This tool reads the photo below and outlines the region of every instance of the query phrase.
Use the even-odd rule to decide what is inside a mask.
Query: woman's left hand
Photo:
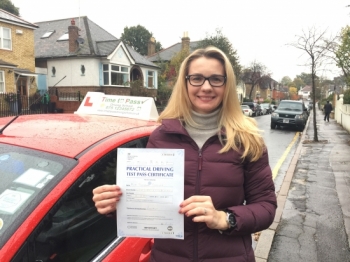
[[[226,230],[228,227],[226,220],[226,213],[223,211],[219,211],[214,208],[211,197],[209,196],[192,196],[185,200],[180,204],[180,208],[179,213],[184,214],[188,217],[193,216],[193,222],[204,222],[209,228],[213,229]]]

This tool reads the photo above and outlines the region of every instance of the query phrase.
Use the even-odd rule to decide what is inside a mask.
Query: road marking
[[[292,141],[284,152],[280,159],[278,161],[272,172],[273,177],[273,181],[275,179],[277,175],[279,170],[286,158],[289,152],[299,136],[299,132],[297,132],[294,137]]]

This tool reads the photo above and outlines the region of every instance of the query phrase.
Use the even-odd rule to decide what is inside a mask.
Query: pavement
[[[350,262],[350,134],[345,130],[333,119],[328,122],[324,121],[324,116],[321,110],[315,109],[317,133],[319,142],[314,142],[314,122],[313,111],[311,111],[308,121],[287,171],[280,190],[277,194],[278,206],[273,224],[261,233],[255,249],[255,256],[256,262],[338,262]]]

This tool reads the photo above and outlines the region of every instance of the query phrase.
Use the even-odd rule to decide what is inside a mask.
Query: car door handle
[[[139,260],[139,262],[148,262],[150,259],[152,247],[154,243],[154,239],[151,239],[150,241],[146,243],[141,253]]]

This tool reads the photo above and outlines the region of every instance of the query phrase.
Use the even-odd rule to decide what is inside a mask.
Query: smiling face
[[[201,86],[193,86],[188,79],[187,82],[187,90],[189,98],[192,104],[192,109],[196,112],[202,114],[207,114],[212,112],[218,108],[222,102],[225,89],[225,85],[218,87],[212,87],[207,79]],[[224,67],[218,59],[201,57],[194,60],[190,63],[189,68],[188,75],[201,75],[207,78],[208,77],[215,75],[225,76],[225,72]]]

